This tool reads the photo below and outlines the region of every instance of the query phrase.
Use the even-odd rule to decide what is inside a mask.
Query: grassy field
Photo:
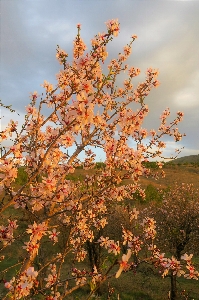
[[[136,273],[131,272],[123,273],[119,279],[111,278],[108,283],[101,286],[101,296],[96,297],[94,298],[103,300],[107,299],[124,300],[167,300],[170,287],[170,278],[164,278],[163,280],[156,270],[149,265],[145,264],[140,265]],[[182,165],[175,165],[163,168],[166,174],[166,178],[161,178],[157,181],[150,178],[149,179],[143,178],[141,179],[141,183],[144,188],[149,186],[165,188],[172,185],[176,182],[181,183],[192,183],[195,188],[199,188],[199,167],[195,167],[191,165],[186,166]],[[199,282],[195,280],[186,280],[182,278],[179,278],[177,284],[179,292],[178,299],[199,300]],[[23,256],[20,242],[18,242],[9,254],[7,259],[0,264],[0,271],[14,264],[17,264],[17,257]],[[66,297],[71,300],[81,300],[85,299],[89,292],[89,287],[79,290],[72,295]],[[75,180],[79,179],[83,179],[87,172],[81,169],[77,169],[74,174],[71,174],[69,179]],[[9,277],[19,269],[17,265],[6,273],[6,277]],[[5,291],[1,283],[0,292],[0,299],[2,299]],[[110,290],[113,287],[111,298],[108,298],[108,286]],[[33,298],[36,300],[44,299],[41,295]],[[114,228],[111,229],[117,231],[117,223],[114,223]],[[12,215],[12,210],[7,211],[7,216]],[[199,266],[199,258],[196,257],[196,262]],[[127,184],[130,180],[126,180],[122,183]],[[83,262],[80,267],[84,267]],[[180,292],[185,291],[184,295]]]
[[[150,183],[157,187],[163,187],[172,186],[175,182],[180,183],[192,184],[195,188],[199,189],[199,167],[195,167],[191,165],[175,165],[171,166],[166,166],[164,169],[166,175],[165,178],[161,178],[156,181],[150,178],[149,179],[145,179],[145,178],[141,180],[142,185],[145,187]]]
[[[162,279],[157,271],[146,265],[141,265],[135,274],[131,272],[124,273],[119,279],[112,278],[108,283],[110,287],[113,287],[113,293],[110,298],[107,297],[108,293],[108,289],[107,284],[101,287],[101,291],[102,295],[95,298],[95,299],[106,300],[108,299],[115,300],[168,300],[168,295],[170,288],[170,278],[166,278]],[[179,291],[179,295],[177,299],[199,300],[199,282],[179,278],[177,282],[177,286]],[[89,289],[87,288],[78,290],[74,295],[68,296],[68,300],[84,300],[89,293]],[[180,293],[184,291],[187,298]]]
[[[180,183],[184,183],[193,184],[195,188],[199,188],[199,166],[187,165],[166,165],[163,169],[166,175],[165,178],[160,178],[157,180],[151,179],[153,178],[141,178],[141,183],[143,187],[146,187],[147,185],[152,184],[157,187],[167,187],[173,185],[175,182]],[[76,169],[75,173],[70,175],[69,174],[69,179],[75,180],[78,178],[83,179],[88,171],[86,171],[82,169]],[[123,183],[129,183],[132,181],[130,180],[124,180]],[[97,170],[91,170],[90,173],[93,173]]]

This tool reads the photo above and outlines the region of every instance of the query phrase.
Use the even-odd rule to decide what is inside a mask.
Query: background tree
[[[171,254],[177,261],[181,262],[185,257],[188,261],[186,254],[184,257],[185,252],[189,252],[194,253],[194,255],[198,254],[199,240],[199,195],[197,190],[190,184],[175,184],[174,186],[159,192],[163,201],[154,203],[142,212],[146,215],[146,212],[151,217],[153,216],[156,221],[157,238],[156,243],[161,250]],[[177,295],[177,290],[176,281],[177,273],[171,269],[168,274],[171,278],[171,300],[176,299]]]

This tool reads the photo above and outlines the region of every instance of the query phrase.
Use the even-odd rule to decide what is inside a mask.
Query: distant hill
[[[199,154],[197,155],[191,155],[178,158],[167,163],[180,164],[188,164],[195,163],[199,163]]]

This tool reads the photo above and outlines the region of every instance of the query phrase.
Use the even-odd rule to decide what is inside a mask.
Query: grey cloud
[[[93,35],[106,30],[105,21],[114,18],[118,18],[121,24],[120,36],[110,43],[108,60],[116,55],[129,40],[130,36],[135,33],[138,37],[133,46],[133,52],[128,64],[141,68],[142,73],[138,81],[143,81],[145,70],[149,67],[158,68],[160,72],[159,79],[161,83],[160,87],[151,92],[146,101],[149,105],[151,115],[146,121],[146,127],[158,127],[158,119],[163,109],[170,106],[173,118],[176,111],[181,110],[185,113],[184,122],[178,127],[188,134],[182,143],[192,153],[199,148],[199,135],[198,131],[199,107],[198,65],[199,61],[198,53],[199,45],[198,36],[199,20],[198,16],[199,8],[199,1],[184,1],[122,0],[99,0],[95,1],[87,0],[57,0],[27,1],[1,0],[0,6],[1,12],[1,100],[7,104],[11,104],[22,113],[28,102],[29,93],[35,90],[42,91],[40,85],[45,79],[55,84],[55,75],[59,70],[59,65],[55,58],[57,43],[71,55],[72,42],[77,32],[76,23],[82,23],[82,29],[81,34],[88,46]]]

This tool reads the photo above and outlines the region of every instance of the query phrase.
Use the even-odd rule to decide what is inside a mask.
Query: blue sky
[[[187,134],[177,146],[171,139],[168,143],[167,154],[173,153],[176,147],[185,147],[180,156],[195,154],[199,154],[199,57],[198,53],[199,45],[198,33],[199,25],[199,1],[131,0],[25,0],[1,0],[0,5],[1,20],[0,35],[1,40],[0,49],[0,97],[3,103],[12,105],[21,116],[13,116],[2,108],[1,115],[5,117],[1,121],[2,129],[10,119],[16,117],[21,124],[24,114],[24,107],[28,105],[30,92],[37,91],[42,92],[41,84],[46,80],[56,84],[55,76],[59,71],[60,66],[55,57],[57,44],[71,54],[74,39],[77,33],[76,24],[81,22],[82,26],[81,34],[89,49],[90,40],[96,33],[106,31],[105,22],[110,19],[119,19],[121,29],[119,35],[108,49],[109,55],[108,60],[116,56],[129,41],[132,34],[137,34],[138,38],[133,45],[133,51],[128,63],[141,69],[141,75],[139,81],[143,81],[145,72],[148,67],[158,68],[160,73],[159,78],[161,85],[146,98],[146,102],[149,106],[150,114],[145,123],[146,127],[156,129],[159,124],[159,118],[164,108],[171,107],[171,120],[179,110],[185,112],[184,121],[179,126],[180,131]],[[103,160],[103,154],[99,153],[98,158]]]

